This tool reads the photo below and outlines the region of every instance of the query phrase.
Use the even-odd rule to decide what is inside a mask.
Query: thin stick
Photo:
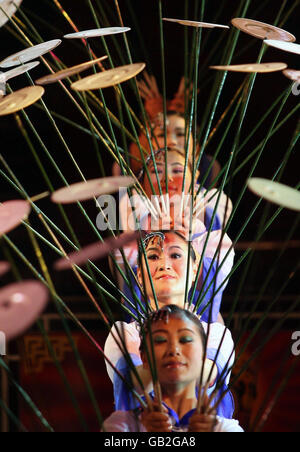
[[[50,194],[50,192],[48,191],[44,191],[46,192],[41,193],[30,198],[30,201],[33,203],[45,198],[49,196]]]
[[[203,404],[207,391],[209,387],[209,383],[207,381],[202,389],[202,387],[199,387],[199,392],[198,397],[196,410],[198,414],[202,414],[203,412]],[[204,363],[203,361],[203,365],[204,367]]]
[[[147,392],[146,390],[144,393],[144,395],[148,406],[148,410],[151,412],[153,412],[153,403],[151,398]]]
[[[157,401],[158,401],[159,411],[160,412],[162,413],[163,411],[162,400],[162,396],[161,387],[159,381],[158,381],[154,383],[154,391]]]

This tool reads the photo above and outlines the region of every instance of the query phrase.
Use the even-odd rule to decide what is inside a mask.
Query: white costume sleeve
[[[143,425],[136,417],[132,411],[116,411],[107,419],[106,419],[103,425],[103,431],[108,432],[147,432]]]
[[[123,354],[115,340],[116,337],[119,341],[118,331],[123,336],[124,334],[124,340],[126,344],[126,348],[128,353],[140,357],[140,353],[139,349],[140,343],[140,338],[139,333],[136,322],[127,323],[118,321],[113,326],[105,343],[104,350],[105,355],[112,363],[115,367],[118,362],[123,356]],[[114,371],[110,365],[106,362],[107,371],[110,378],[113,383],[114,380]]]
[[[244,432],[244,431],[237,420],[232,419],[228,419],[217,416],[217,424],[215,428],[214,427],[214,432]]]
[[[132,411],[116,411],[107,419],[106,419],[103,425],[103,431],[108,432],[148,432],[143,425],[136,417]]]
[[[231,271],[233,266],[235,254],[233,247],[231,249],[232,242],[226,233],[222,236],[222,230],[215,230],[210,233],[207,242],[205,250],[205,258],[210,259],[216,264],[218,264],[217,276],[217,283],[215,288],[215,292],[222,284],[222,292],[228,283],[228,279],[223,285],[223,283]],[[193,245],[201,257],[204,248],[208,233],[205,233],[193,240]],[[218,254],[215,252],[219,248]]]
[[[142,423],[138,420],[132,411],[116,411],[104,422],[103,427],[103,431],[108,432],[146,432],[146,430]],[[244,432],[238,421],[233,419],[227,419],[217,416],[217,423],[214,428],[214,432]],[[186,429],[181,430],[185,431]]]
[[[217,351],[221,343],[220,350],[216,362],[219,371],[227,365],[226,377],[225,384],[228,385],[230,379],[231,371],[231,367],[233,366],[235,358],[234,347],[234,343],[230,331],[220,323],[216,322],[210,324],[208,340],[207,349],[211,351]],[[208,331],[208,323],[202,322],[204,329],[207,334]],[[212,353],[208,355],[209,359],[213,359],[214,357]]]

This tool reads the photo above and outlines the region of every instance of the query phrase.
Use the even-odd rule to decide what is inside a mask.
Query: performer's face
[[[197,326],[190,320],[171,316],[168,321],[160,320],[152,323],[151,327],[151,331],[154,348],[154,352],[159,382],[163,386],[181,385],[185,387],[188,384],[195,384],[201,373],[203,350],[203,344]],[[146,353],[143,353],[143,359],[145,367],[147,367]],[[147,342],[148,350],[151,350],[151,342],[149,336]]]
[[[146,250],[146,255],[155,293],[158,301],[159,307],[169,304],[176,304],[183,308],[186,289],[186,282],[188,285],[189,290],[196,275],[197,268],[196,264],[191,257],[190,259],[189,274],[187,279],[188,247],[188,242],[174,233],[166,233],[164,241],[156,236],[149,241]],[[142,262],[142,268],[138,268],[138,276],[140,284],[143,285],[143,274],[145,281],[145,289],[148,297],[150,298],[151,305],[155,310],[155,297],[154,297],[150,279],[145,260],[143,257]]]
[[[187,145],[185,137],[186,137],[186,124],[185,119],[180,116],[176,114],[168,114],[166,121],[166,126],[167,140],[165,143],[165,134],[163,114],[157,121],[153,130],[154,137],[152,139],[152,144],[154,149],[164,148],[166,146],[172,147],[176,147],[184,151],[185,151]],[[193,137],[190,132],[189,139],[189,145],[188,147],[190,156],[193,149]]]
[[[182,190],[184,177],[185,163],[185,157],[175,151],[169,150],[167,156],[167,168],[168,190],[170,198],[175,195],[182,195]],[[150,163],[148,168],[151,182],[155,191],[156,195],[160,195],[159,186],[159,181],[161,187],[162,193],[166,194],[166,182],[165,159],[165,155],[164,152],[156,157],[156,164],[158,177],[157,177],[154,164],[153,162]],[[187,164],[185,178],[185,193],[188,193],[192,180],[192,176],[189,164]],[[144,190],[150,199],[153,193],[149,179],[147,174],[145,174],[144,181]]]

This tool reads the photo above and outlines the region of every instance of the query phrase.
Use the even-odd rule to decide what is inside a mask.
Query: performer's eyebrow
[[[196,335],[196,332],[191,329],[187,328],[183,328],[178,330],[177,329],[177,333],[184,332],[182,331],[187,331],[195,335]],[[153,330],[152,333],[153,334],[164,332],[167,333],[170,331],[167,329],[159,328],[161,329]]]
[[[156,246],[158,247],[153,247],[149,248],[146,250],[147,252],[150,251],[156,251],[161,249],[161,247],[160,247]],[[178,245],[171,245],[169,249],[175,248],[181,250],[182,252],[182,248]]]
[[[168,333],[168,330],[166,329],[159,329],[152,331],[152,334],[161,333],[161,332]]]
[[[192,332],[190,333],[196,334],[195,331],[192,330],[188,328],[181,328],[183,329],[179,329],[178,332],[187,331]]]
[[[164,164],[164,162],[160,161],[156,161],[156,166],[163,166]],[[154,167],[154,165],[152,161],[151,164],[149,166],[150,168]]]

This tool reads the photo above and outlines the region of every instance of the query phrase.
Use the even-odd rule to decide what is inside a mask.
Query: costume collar
[[[189,425],[189,421],[191,417],[195,411],[195,409],[193,409],[188,412],[180,419],[179,418],[178,414],[171,408],[167,406],[164,402],[162,402],[165,408],[166,406],[169,415],[172,420],[173,426],[173,431],[180,431]],[[154,399],[155,395],[154,396],[154,391],[153,391],[149,394],[152,399]]]

